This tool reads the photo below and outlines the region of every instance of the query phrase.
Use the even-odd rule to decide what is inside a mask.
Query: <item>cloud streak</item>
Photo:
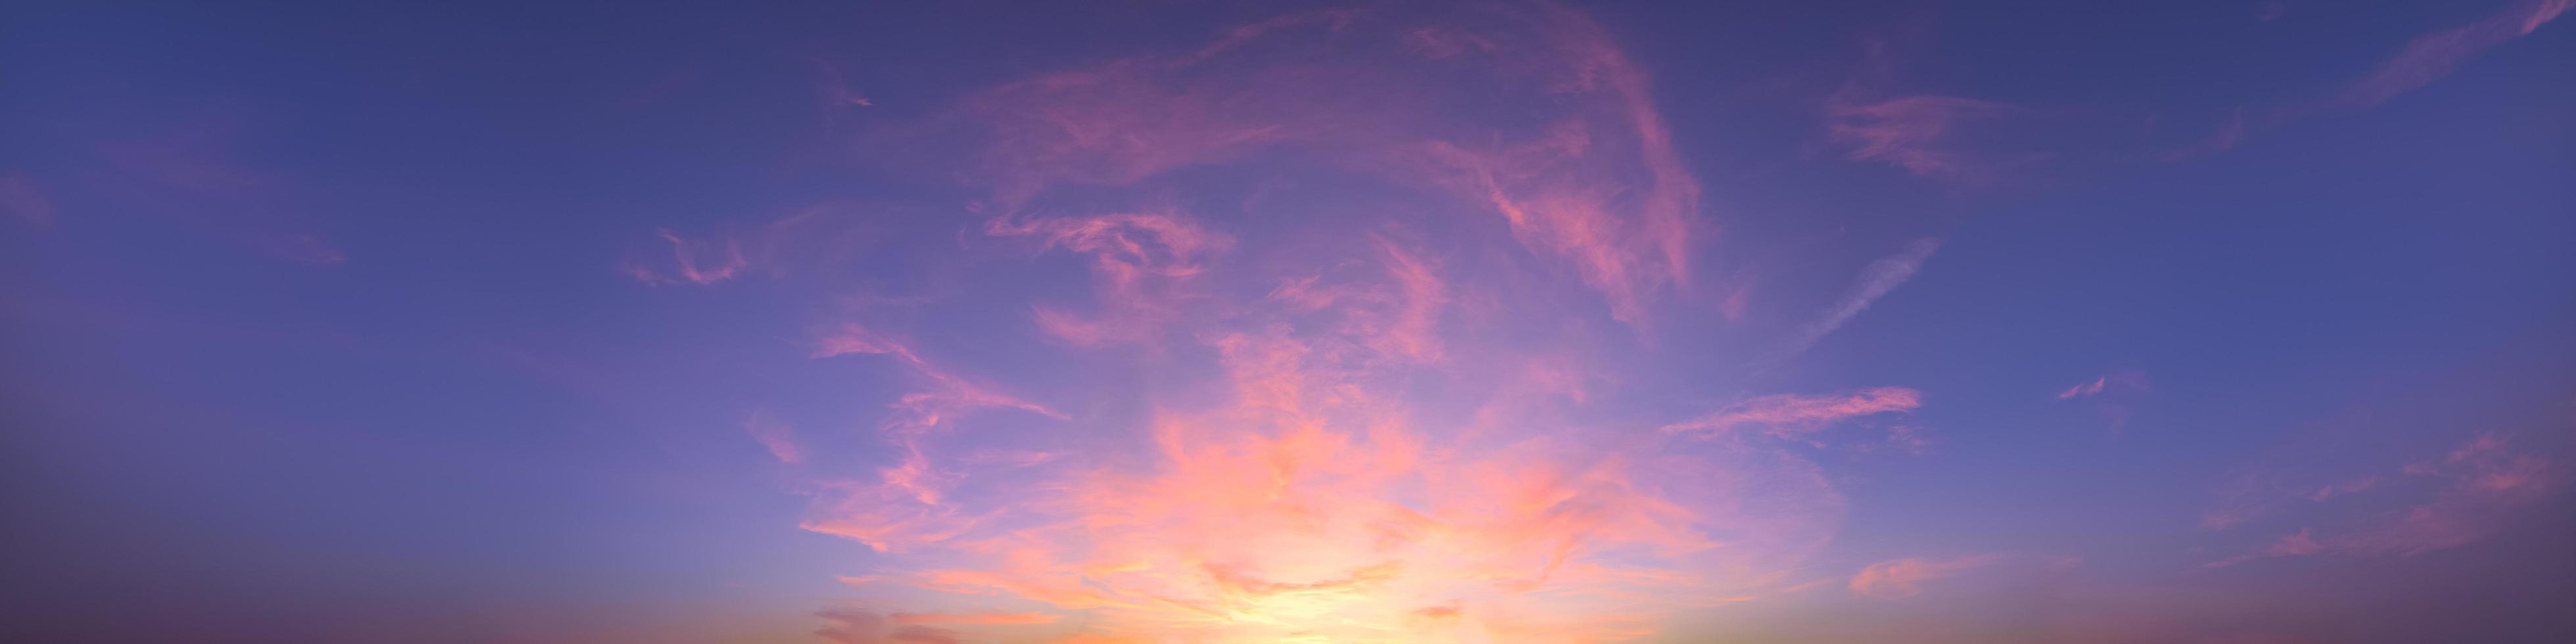
[[[2495,14],[2473,23],[2439,30],[2419,36],[2326,102],[2325,107],[2336,108],[2368,107],[2433,83],[2489,48],[2531,33],[2576,5],[2576,0],[2522,0]]]
[[[1908,388],[1886,387],[1845,393],[1813,396],[1789,394],[1762,396],[1731,405],[1713,414],[1663,427],[1664,432],[1713,436],[1743,429],[1758,429],[1776,435],[1791,435],[1813,431],[1842,420],[1869,415],[1911,411],[1921,405],[1921,392]]]
[[[1875,301],[1911,279],[1925,262],[1940,246],[1939,240],[1926,238],[1910,242],[1894,254],[1880,259],[1864,268],[1857,283],[1838,300],[1796,331],[1777,353],[1776,360],[1800,354],[1869,308]]]

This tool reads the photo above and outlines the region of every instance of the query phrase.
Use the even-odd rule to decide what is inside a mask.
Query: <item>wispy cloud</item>
[[[1044,624],[1056,622],[1062,616],[1048,613],[983,611],[985,612],[964,612],[892,613],[892,619],[899,624]]]
[[[765,411],[755,410],[744,420],[745,430],[764,447],[781,463],[793,465],[804,461],[803,449],[794,440],[793,427]]]
[[[1864,268],[1858,280],[1845,295],[1797,330],[1788,342],[1776,353],[1775,360],[1798,355],[1867,309],[1877,300],[1912,278],[1924,262],[1939,248],[1940,240],[1927,238],[1910,242],[1894,254],[1877,260]]]
[[[2318,555],[2367,556],[2412,555],[2458,547],[2484,540],[2499,532],[2515,514],[2556,493],[2568,479],[2564,466],[2541,457],[2510,450],[2500,434],[2484,434],[2441,457],[2401,467],[2402,478],[2367,477],[2319,487],[2300,498],[2309,501],[2322,501],[2402,484],[2432,489],[2432,499],[2374,515],[2370,522],[2323,534],[2304,528],[2259,550],[2206,563],[2207,568],[2227,567],[2266,557]],[[2242,514],[2213,513],[2203,527],[2224,528],[2246,520]]]
[[[982,517],[972,516],[946,498],[954,475],[939,468],[932,459],[926,439],[966,413],[989,409],[1014,409],[1061,421],[1067,415],[998,392],[950,372],[921,357],[907,345],[885,337],[855,323],[844,323],[823,335],[814,356],[820,358],[854,354],[891,355],[924,383],[924,390],[900,395],[879,430],[897,448],[896,463],[878,469],[876,481],[840,480],[817,482],[809,491],[817,500],[802,526],[807,530],[849,538],[881,551],[907,550],[947,541],[984,522]]]
[[[1828,136],[1847,149],[1846,155],[1853,160],[1882,162],[1895,165],[1914,175],[1968,182],[1983,182],[1994,178],[1994,159],[1961,147],[1971,138],[1961,130],[2025,113],[2021,108],[1998,102],[1951,96],[1917,95],[1866,103],[1852,103],[1838,98],[1826,104]]]
[[[1886,413],[1911,411],[1921,405],[1921,392],[1908,388],[1885,387],[1852,392],[1823,395],[1782,394],[1758,397],[1734,404],[1709,415],[1663,427],[1664,432],[1716,435],[1747,428],[1757,428],[1766,432],[1785,435],[1808,432],[1848,418]]]
[[[673,270],[667,275],[636,263],[631,263],[621,267],[629,276],[648,285],[681,284],[707,285],[729,280],[747,272],[749,264],[743,253],[740,240],[729,238],[702,240],[685,238],[667,229],[657,231],[657,236],[669,244]]]
[[[1941,580],[1973,573],[1984,575],[2013,574],[2023,575],[2064,573],[2081,565],[2082,559],[2070,555],[2021,553],[2015,554],[1987,553],[1944,558],[1904,558],[1873,563],[1859,571],[1849,580],[1848,587],[1857,595],[1881,599],[1901,599],[1919,596],[1930,586]]]
[[[1848,586],[1853,592],[1866,596],[1882,598],[1901,598],[1919,595],[1927,582],[1951,576],[1967,570],[1992,565],[2003,560],[2001,555],[1981,554],[1942,559],[1907,558],[1874,563],[1864,568],[1852,577]]]
[[[2273,109],[2250,116],[2245,108],[2238,108],[2205,136],[2157,155],[2168,162],[2201,157],[2229,150],[2259,131],[2326,112],[2367,108],[2436,83],[2487,50],[2532,33],[2566,12],[2576,0],[2516,0],[2503,9],[2480,20],[2419,35],[2365,73],[2326,98]],[[2286,4],[2267,4],[2262,18],[2267,21],[2280,16]]]
[[[2448,74],[2486,49],[2530,33],[2576,6],[2576,0],[2520,0],[2502,11],[2470,24],[2438,30],[2418,37],[2327,102],[2326,107],[2367,107],[2430,84]]]
[[[1003,217],[1021,216],[1058,187],[1149,184],[1180,169],[1270,154],[1310,155],[1391,181],[1436,188],[1480,214],[1497,217],[1528,251],[1571,267],[1580,281],[1602,295],[1614,318],[1641,325],[1650,301],[1689,282],[1691,249],[1700,234],[1700,184],[1686,168],[1651,94],[1647,76],[1590,19],[1556,6],[1514,4],[1484,7],[1492,15],[1456,24],[1410,24],[1363,12],[1310,12],[1255,23],[1263,27],[1230,31],[1209,45],[1183,52],[1134,57],[1009,83],[975,94],[944,120],[891,135],[916,147],[970,140],[977,150],[963,173],[989,192],[984,211]],[[1506,88],[1553,108],[1535,125],[1518,117],[1460,130],[1461,111],[1426,109],[1440,101],[1429,83],[1387,82],[1388,60],[1362,54],[1380,49],[1323,45],[1374,40],[1415,60],[1397,61],[1437,78]]]
[[[1057,248],[1091,257],[1099,311],[1090,318],[1045,305],[1033,309],[1038,328],[1059,339],[1078,345],[1098,345],[1111,341],[1149,341],[1175,313],[1182,300],[1192,297],[1191,280],[1207,270],[1210,259],[1233,245],[1230,237],[1206,229],[1184,216],[1172,212],[1121,213],[1088,217],[1041,219],[1018,222],[1000,218],[989,221],[984,232],[991,236],[1037,238],[1043,248]]]
[[[2096,411],[2106,422],[2112,433],[2123,433],[2133,415],[2132,406],[2141,396],[2153,390],[2145,373],[2137,370],[2122,370],[2100,376],[2089,382],[2079,383],[2058,392],[2055,397],[2059,400],[2081,400]]]

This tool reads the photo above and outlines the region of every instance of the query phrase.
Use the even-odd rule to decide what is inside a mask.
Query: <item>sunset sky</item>
[[[2323,643],[2576,641],[2576,37],[2576,0],[1373,2],[124,3],[32,1],[0,11],[0,640],[16,642],[436,642],[745,644],[1587,642]]]

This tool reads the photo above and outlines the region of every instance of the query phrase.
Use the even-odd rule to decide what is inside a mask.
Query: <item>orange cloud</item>
[[[932,565],[906,575],[916,586],[955,593],[1014,597],[1096,615],[1101,635],[1150,634],[1157,638],[1267,640],[1303,633],[1328,639],[1404,637],[1439,639],[1469,632],[1505,642],[1607,641],[1652,631],[1643,607],[1739,602],[1758,581],[1727,571],[1783,565],[1812,547],[1820,518],[1839,503],[1801,468],[1777,472],[1786,454],[1751,450],[1727,465],[1669,456],[1652,444],[1594,454],[1557,440],[1526,438],[1485,445],[1442,442],[1406,423],[1401,402],[1362,386],[1394,369],[1379,351],[1404,351],[1333,326],[1307,333],[1270,325],[1257,331],[1207,335],[1232,386],[1226,403],[1198,411],[1163,409],[1152,420],[1152,451],[1141,466],[1093,468],[1011,493],[1024,501],[970,514],[960,500],[911,498],[897,485],[856,485],[807,526],[892,551],[915,552]],[[1777,509],[1712,504],[1688,495],[1744,486],[1817,494],[1810,502]],[[1736,538],[1723,543],[1696,527],[1708,521],[1730,526]],[[1675,475],[1717,477],[1692,484]]]
[[[856,540],[877,551],[869,566],[885,583],[1056,614],[1080,610],[1074,641],[1403,641],[1606,642],[1651,635],[1669,614],[1755,598],[1824,545],[1839,527],[1845,501],[1816,464],[1778,445],[1680,440],[1679,431],[1573,422],[1575,408],[1619,393],[1580,346],[1528,347],[1494,338],[1520,327],[1477,317],[1541,295],[1489,290],[1491,271],[1605,304],[1609,318],[1642,327],[1657,299],[1687,287],[1700,198],[1636,69],[1590,21],[1555,8],[1496,7],[1464,26],[1410,24],[1369,11],[1300,14],[1229,30],[1204,47],[1027,78],[967,97],[950,116],[900,134],[964,133],[985,240],[1078,257],[1091,277],[1091,302],[1040,302],[1030,308],[1037,332],[1063,345],[1140,344],[1149,352],[1075,352],[1085,361],[1137,357],[1156,385],[1106,392],[1109,412],[1073,416],[1011,396],[881,327],[839,323],[815,335],[812,353],[896,364],[913,384],[877,422],[891,448],[872,473],[810,482],[806,529]],[[1165,175],[1254,155],[1293,155],[1385,185],[1440,216],[1467,216],[1429,237],[1407,222],[1378,223],[1331,238],[1344,246],[1235,249],[1265,239],[1260,216],[1225,231],[1203,223],[1205,203],[1166,198]],[[1542,99],[1552,113],[1461,126],[1420,83],[1388,82],[1386,61],[1351,56],[1372,42],[1434,78]],[[1891,388],[1824,397],[1759,399],[1712,424],[1776,430],[1919,405],[1914,391]],[[1006,418],[1038,423],[1030,431],[981,433],[975,449],[954,449],[942,441]],[[1478,252],[1475,234],[1501,244],[1502,253]]]
[[[969,624],[992,625],[1046,624],[1056,622],[1061,616],[1053,614],[1030,612],[1017,613],[988,611],[984,612],[964,612],[894,613],[890,615],[897,624]]]

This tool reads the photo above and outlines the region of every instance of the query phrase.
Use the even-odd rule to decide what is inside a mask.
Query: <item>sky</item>
[[[53,642],[1086,643],[2048,642],[2245,644],[2576,641],[2576,82],[2571,0],[2043,2],[1362,2],[145,3],[32,1],[0,10],[0,580],[0,640]]]

